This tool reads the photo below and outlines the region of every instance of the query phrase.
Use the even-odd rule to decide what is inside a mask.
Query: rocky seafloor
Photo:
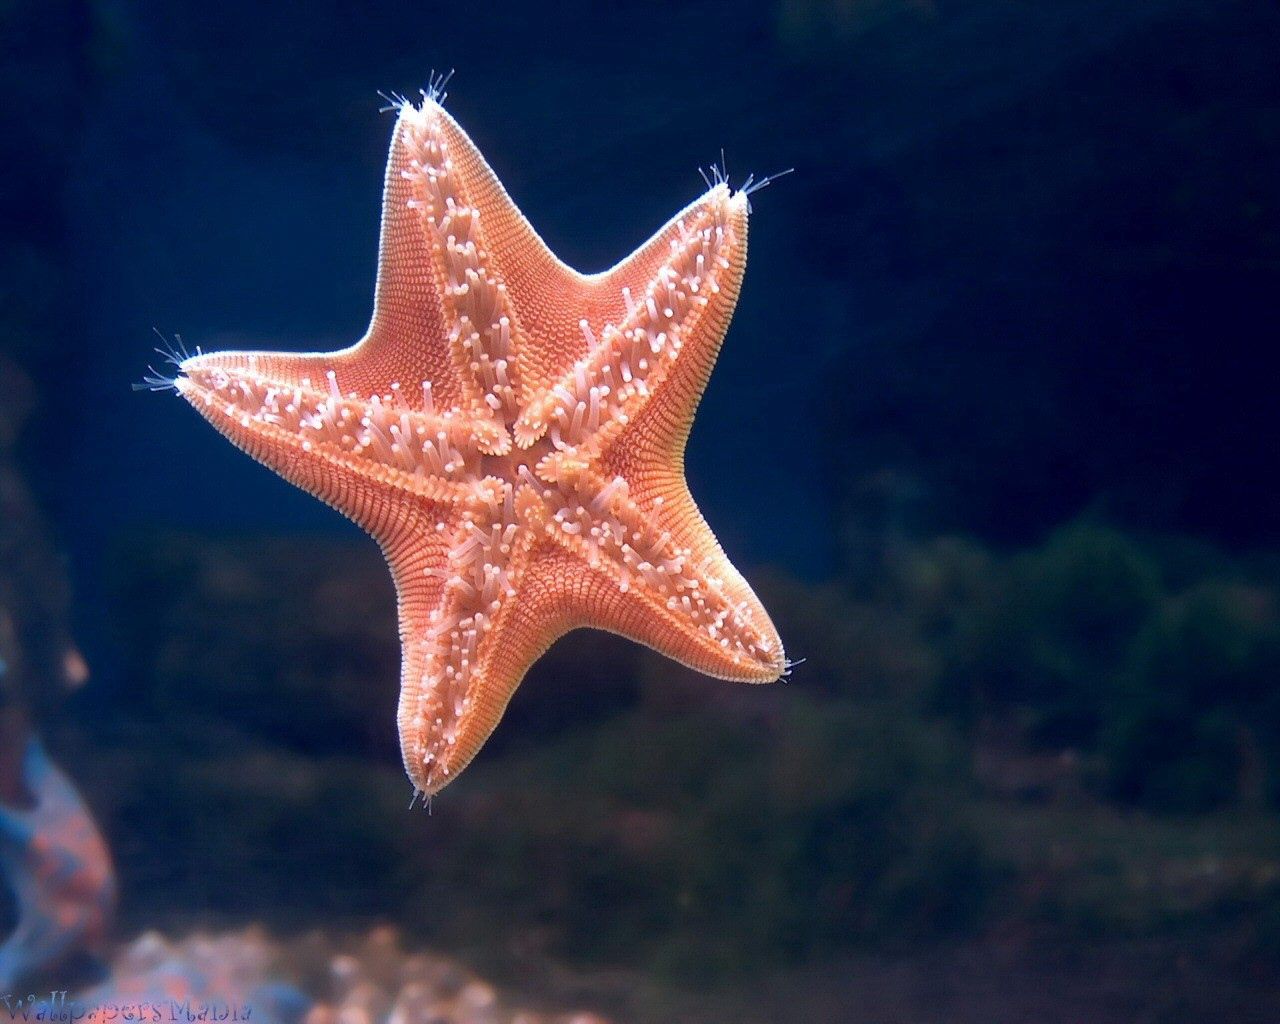
[[[453,958],[427,951],[405,951],[395,928],[377,927],[362,935],[340,938],[316,930],[289,938],[275,938],[260,928],[251,926],[240,930],[196,933],[173,939],[151,930],[122,946],[111,962],[109,981],[70,1000],[88,1019],[120,1019],[128,1006],[139,1020],[278,1021],[300,1020],[304,1024],[608,1024],[606,1017],[581,1009],[567,1010],[524,1005]]]

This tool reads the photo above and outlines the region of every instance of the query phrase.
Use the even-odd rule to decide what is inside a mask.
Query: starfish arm
[[[747,683],[768,683],[777,680],[785,670],[784,651],[768,618],[751,618],[759,603],[752,594],[749,602],[734,603],[722,592],[633,587],[624,592],[601,573],[584,588],[583,625],[620,634],[694,670],[713,677]]]
[[[591,325],[598,334],[605,323],[621,324],[634,305],[640,302],[666,267],[674,265],[672,254],[687,247],[696,226],[704,226],[710,221],[722,223],[727,220],[736,220],[736,212],[732,213],[726,209],[726,203],[736,197],[722,182],[709,189],[673,216],[641,246],[610,269],[590,276],[591,290],[588,307],[592,316]]]
[[[785,670],[785,654],[776,630],[758,598],[725,556],[700,514],[681,479],[643,504],[634,499],[628,480],[620,476],[599,487],[593,474],[583,473],[573,485],[543,486],[539,494],[541,507],[527,518],[548,540],[566,550],[579,564],[579,574],[592,580],[590,595],[578,604],[579,623],[621,633],[708,675],[747,682],[771,682]]]
[[[682,476],[645,501],[648,534],[657,536],[649,556],[650,565],[667,567],[665,575],[649,571],[650,585],[645,592],[651,604],[662,603],[669,622],[697,643],[686,643],[693,656],[672,652],[674,659],[713,676],[747,682],[773,682],[787,669],[783,643],[762,602],[729,559],[702,516]],[[653,618],[661,636],[669,633],[658,617]],[[641,640],[661,651],[665,649],[649,639]]]
[[[516,417],[521,391],[520,349],[523,331],[489,244],[490,217],[484,215],[472,196],[472,184],[444,131],[447,115],[430,99],[419,108],[406,107],[397,126],[394,146],[405,149],[407,161],[399,175],[410,191],[405,205],[417,219],[417,236],[434,283],[434,293],[445,324],[451,365],[463,391],[459,401],[473,419],[487,418],[499,423]],[[502,444],[495,446],[491,454],[504,454],[510,447],[504,431]]]
[[[432,240],[424,230],[417,192],[419,154],[414,140],[418,113],[408,104],[401,109],[394,128],[385,174],[374,311],[364,339],[337,354],[343,389],[372,394],[390,381],[399,381],[414,402],[423,382],[431,382],[435,404],[445,408],[471,405],[470,381],[457,364],[437,286]]]
[[[674,221],[674,228],[664,234],[665,254],[640,292],[622,291],[627,308],[619,322],[606,322],[597,341],[588,327],[583,327],[593,345],[549,390],[527,406],[515,426],[516,442],[526,447],[548,432],[556,448],[569,453],[561,457],[574,462],[607,451],[613,441],[651,406],[658,404],[657,418],[675,427],[666,431],[676,443],[667,447],[678,454],[724,337],[736,300],[746,259],[747,213],[745,198],[720,185]],[[616,280],[627,280],[632,268],[618,271]]]
[[[479,225],[485,242],[488,266],[494,278],[502,283],[513,328],[520,381],[520,397],[523,403],[553,382],[583,351],[585,344],[578,322],[595,295],[593,277],[583,275],[556,258],[524,216],[474,143],[448,112],[428,98],[418,114],[424,124],[429,125],[437,143],[450,162],[452,175]],[[537,339],[528,339],[523,330],[536,323]]]
[[[545,552],[557,553],[531,533],[501,519],[472,513],[448,523],[448,544],[437,563],[398,574],[403,651],[401,692],[398,719],[405,768],[417,789],[431,795],[462,772],[495,728],[515,690],[533,661],[571,625],[565,613],[564,581]]]
[[[745,195],[739,191],[726,199],[722,211],[724,235],[714,254],[715,273],[696,297],[695,312],[681,329],[679,350],[647,391],[634,399],[626,421],[613,420],[597,441],[603,471],[626,471],[641,498],[649,497],[645,479],[655,470],[683,478],[684,450],[697,408],[713,371],[737,303],[746,266],[748,229],[748,209]]]
[[[364,402],[342,397],[330,379],[330,391],[286,386],[262,375],[257,360],[248,354],[224,353],[196,357],[183,364],[185,375],[174,382],[178,392],[221,433],[248,455],[339,511],[382,541],[396,525],[397,505],[420,499],[432,505],[451,506],[474,500],[475,487],[472,481],[479,457],[472,444],[473,428],[464,420],[416,411],[396,404],[394,394]]]

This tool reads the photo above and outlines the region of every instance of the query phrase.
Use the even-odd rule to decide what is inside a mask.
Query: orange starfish
[[[781,642],[760,601],[726,558],[691,497],[683,473],[684,444],[736,303],[746,259],[748,199],[719,181],[627,259],[605,273],[584,276],[557,260],[525,220],[470,139],[439,103],[435,89],[417,106],[401,102],[386,173],[375,308],[369,330],[355,346],[332,353],[220,352],[183,359],[174,387],[240,449],[351,518],[380,542],[397,586],[403,661],[398,723],[405,767],[417,790],[431,795],[457,776],[489,736],[530,664],[560,635],[583,625],[623,634],[708,675],[749,682],[773,682],[787,668]]]

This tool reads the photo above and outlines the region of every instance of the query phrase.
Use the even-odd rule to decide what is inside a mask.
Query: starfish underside
[[[222,352],[184,359],[175,386],[214,426],[248,454],[353,519],[380,542],[397,586],[403,659],[398,721],[405,767],[417,790],[431,795],[457,776],[489,736],[528,667],[556,638],[583,625],[623,634],[708,675],[750,682],[774,681],[786,667],[781,641],[758,599],[724,555],[688,491],[683,472],[684,443],[736,303],[746,259],[748,197],[719,182],[622,263],[604,273],[584,276],[558,261],[524,219],[467,135],[431,95],[400,107],[387,166],[375,308],[369,331],[354,347],[331,353]]]

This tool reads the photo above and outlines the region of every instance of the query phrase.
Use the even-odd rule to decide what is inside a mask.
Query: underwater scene
[[[297,4],[7,0],[0,16],[0,1024],[1276,1024],[1280,1014],[1280,366],[1280,7],[1257,0],[772,0],[756,3]]]

